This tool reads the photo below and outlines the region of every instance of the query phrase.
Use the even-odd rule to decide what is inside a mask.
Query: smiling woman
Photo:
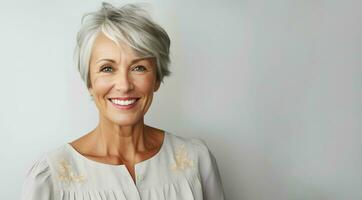
[[[89,78],[90,82],[90,86],[89,90],[99,110],[114,124],[122,124],[124,127],[136,124],[143,118],[151,104],[154,92],[158,90],[160,82],[157,78],[157,68],[154,57],[138,57],[130,47],[125,42],[115,43],[104,34],[100,33],[96,38],[93,45],[93,49],[90,60]]]
[[[109,199],[118,200],[132,199],[157,200],[183,200],[196,199],[218,200],[225,199],[220,176],[215,158],[203,141],[195,138],[187,138],[175,135],[163,130],[144,124],[144,117],[152,103],[153,95],[159,88],[164,77],[171,73],[168,69],[170,40],[165,30],[151,20],[146,11],[133,4],[129,4],[121,7],[116,7],[104,2],[100,10],[86,14],[82,21],[82,26],[77,37],[77,44],[75,53],[76,63],[82,78],[99,112],[99,123],[92,131],[73,141],[48,152],[45,156],[37,160],[29,171],[24,184],[22,200],[31,200]]]

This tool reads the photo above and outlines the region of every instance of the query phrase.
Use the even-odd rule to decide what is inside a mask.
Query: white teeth
[[[118,105],[124,105],[122,106],[126,105],[129,105],[135,103],[136,99],[128,100],[123,100],[111,99],[112,102]]]

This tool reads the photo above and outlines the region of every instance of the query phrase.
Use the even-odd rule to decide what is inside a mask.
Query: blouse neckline
[[[71,144],[67,143],[65,145],[67,149],[69,149],[71,153],[75,154],[75,155],[83,160],[92,164],[101,165],[109,167],[114,167],[118,168],[121,167],[125,167],[125,164],[118,165],[105,163],[96,161],[89,158],[88,158],[77,151]],[[165,150],[165,146],[168,141],[168,132],[164,131],[164,136],[163,141],[159,150],[156,154],[149,158],[145,160],[135,163],[135,166],[149,162],[154,159],[155,159],[160,156],[161,153]]]

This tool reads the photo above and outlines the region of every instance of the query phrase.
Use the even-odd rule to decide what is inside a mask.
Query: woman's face
[[[110,121],[118,125],[125,126],[133,125],[143,120],[144,116],[151,104],[154,92],[158,90],[160,83],[156,78],[156,66],[154,58],[143,58],[137,57],[130,47],[124,44],[119,46],[103,34],[99,34],[93,45],[90,61],[90,86],[89,91],[93,98],[102,118]]]

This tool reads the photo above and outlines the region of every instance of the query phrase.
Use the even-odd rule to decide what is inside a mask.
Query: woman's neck
[[[113,124],[104,123],[100,123],[96,128],[93,133],[93,138],[97,141],[94,147],[97,153],[103,156],[115,156],[123,158],[127,161],[132,162],[137,152],[142,152],[146,151],[147,144],[147,140],[146,133],[148,130],[147,126],[145,126],[143,120],[138,123],[134,125],[126,126],[121,126]]]

